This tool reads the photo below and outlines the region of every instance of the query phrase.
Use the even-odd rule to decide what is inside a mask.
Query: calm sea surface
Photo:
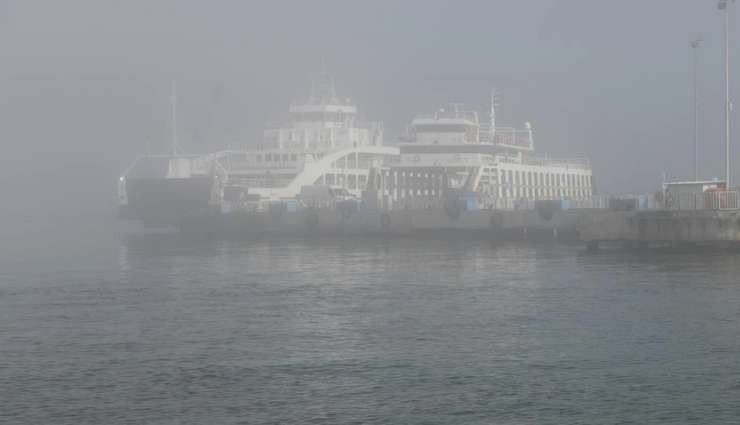
[[[615,253],[585,254],[579,248],[550,245],[494,245],[479,241],[369,240],[226,242],[192,242],[173,235],[121,234],[111,223],[83,220],[62,220],[40,223],[29,221],[4,229],[0,241],[0,424],[575,424],[737,424],[740,420],[740,254],[641,254]]]

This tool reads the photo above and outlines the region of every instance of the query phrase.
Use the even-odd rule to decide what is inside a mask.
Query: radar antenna
[[[491,137],[492,141],[495,137],[496,127],[496,113],[497,101],[498,101],[495,88],[491,89],[490,108],[490,125]]]

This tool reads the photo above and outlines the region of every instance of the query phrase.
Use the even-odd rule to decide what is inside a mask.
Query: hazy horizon
[[[67,211],[109,209],[114,196],[115,179],[138,154],[169,142],[169,83],[177,80],[180,112],[179,135],[184,151],[206,152],[232,145],[257,146],[264,123],[284,119],[288,102],[307,93],[310,80],[321,68],[322,59],[335,78],[338,92],[354,98],[364,119],[385,121],[388,141],[417,113],[430,112],[453,100],[487,108],[489,92],[494,86],[500,94],[499,123],[515,126],[533,122],[537,152],[551,156],[591,158],[598,190],[609,193],[632,193],[656,190],[664,172],[669,179],[689,178],[692,173],[691,40],[700,35],[705,40],[700,52],[702,178],[723,177],[723,92],[722,19],[714,1],[595,2],[583,0],[467,2],[234,2],[203,3],[194,1],[130,2],[79,0],[63,2],[37,1],[0,1],[0,50],[5,58],[0,74],[0,130],[6,148],[1,172],[3,190],[15,195],[9,209],[23,211],[49,207]],[[739,80],[735,77],[731,90],[736,94]],[[734,164],[734,174],[740,178],[740,165]]]

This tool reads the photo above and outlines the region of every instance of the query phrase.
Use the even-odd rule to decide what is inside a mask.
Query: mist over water
[[[598,423],[733,424],[740,415],[740,253],[732,252],[586,252],[578,246],[458,240],[357,238],[242,241],[194,240],[117,221],[117,179],[139,154],[166,152],[172,131],[169,100],[172,83],[177,85],[179,143],[183,153],[207,153],[229,148],[257,148],[266,123],[284,121],[291,100],[307,96],[311,81],[325,64],[335,80],[338,95],[353,97],[362,121],[384,121],[386,142],[395,143],[415,114],[437,110],[449,102],[465,102],[485,115],[492,88],[500,95],[497,123],[518,128],[531,121],[536,152],[551,157],[590,158],[599,194],[655,192],[664,177],[675,181],[692,176],[693,141],[690,39],[704,38],[698,59],[700,177],[709,179],[724,174],[722,21],[714,1],[634,0],[443,1],[293,1],[247,2],[68,0],[0,0],[0,301],[0,424],[366,424],[593,424]],[[734,98],[740,80],[734,76],[729,90]],[[738,48],[731,49],[730,60],[738,64]]]
[[[584,254],[580,249],[553,245],[496,245],[478,241],[353,240],[233,242],[217,241],[196,243],[174,235],[131,235],[120,238],[109,232],[93,232],[95,225],[86,224],[86,243],[68,245],[72,232],[56,231],[57,237],[31,240],[2,256],[0,287],[0,380],[1,418],[8,423],[375,423],[706,423],[731,423],[739,415],[740,295],[738,256],[723,254]],[[27,260],[33,250],[39,261]]]

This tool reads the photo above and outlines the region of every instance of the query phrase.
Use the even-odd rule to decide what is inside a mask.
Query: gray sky
[[[167,142],[170,80],[178,80],[181,116],[179,133],[186,150],[201,153],[231,144],[256,144],[264,122],[283,120],[288,101],[305,94],[312,75],[320,69],[322,56],[335,76],[340,93],[355,97],[365,118],[384,121],[389,129],[399,129],[418,112],[432,111],[450,100],[485,106],[492,85],[500,91],[502,124],[534,123],[538,151],[554,156],[592,158],[598,187],[607,192],[640,192],[656,189],[663,171],[672,179],[691,176],[692,129],[689,40],[701,34],[706,41],[701,53],[702,141],[703,177],[723,176],[723,116],[722,19],[714,0],[662,0],[328,1],[225,1],[0,0],[0,134],[3,146],[0,189],[17,199],[9,208],[22,209],[64,205],[70,212],[83,206],[92,210],[111,208],[117,176],[136,155]],[[738,92],[740,73],[736,73],[733,94]],[[740,70],[736,48],[731,55]],[[740,181],[740,163],[734,170]]]

